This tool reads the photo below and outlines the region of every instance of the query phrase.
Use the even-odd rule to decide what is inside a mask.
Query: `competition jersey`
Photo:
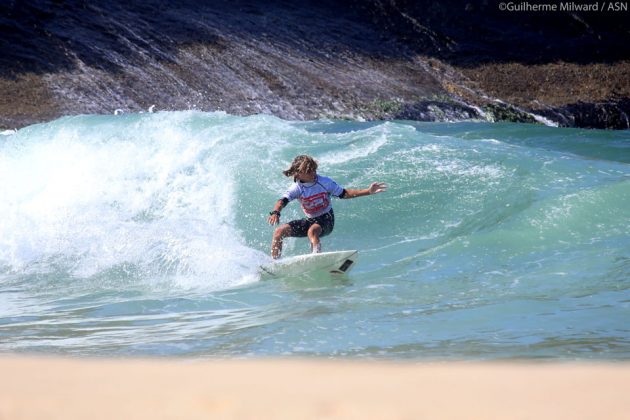
[[[312,218],[317,217],[326,213],[331,210],[332,206],[330,196],[338,197],[343,193],[344,189],[331,179],[324,176],[316,175],[315,182],[309,183],[304,183],[297,181],[286,191],[283,197],[291,201],[295,199],[299,199],[303,210],[307,217]]]

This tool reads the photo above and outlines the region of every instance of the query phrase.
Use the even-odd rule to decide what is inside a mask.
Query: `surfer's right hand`
[[[273,214],[268,217],[268,223],[273,226],[279,223],[280,218],[278,214]]]

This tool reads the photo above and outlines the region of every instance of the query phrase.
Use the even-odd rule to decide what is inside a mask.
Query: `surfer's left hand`
[[[380,182],[375,182],[370,185],[369,190],[370,195],[386,191],[388,186],[384,183]]]
[[[268,223],[273,226],[279,224],[279,222],[280,218],[278,214],[273,214],[268,217]]]

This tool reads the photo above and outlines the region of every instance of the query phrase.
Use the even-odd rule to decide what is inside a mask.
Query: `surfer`
[[[334,216],[330,196],[346,199],[375,194],[385,191],[387,187],[385,183],[375,182],[365,189],[347,189],[343,188],[330,178],[317,174],[317,163],[312,157],[305,155],[296,156],[291,165],[283,174],[288,177],[293,177],[294,182],[291,186],[276,203],[273,210],[269,214],[268,221],[272,226],[279,223],[282,209],[292,200],[298,199],[307,218],[291,221],[276,228],[273,235],[271,250],[272,258],[276,259],[281,256],[283,239],[287,237],[308,237],[311,244],[311,249],[313,253],[321,252],[320,238],[332,233],[334,226]]]

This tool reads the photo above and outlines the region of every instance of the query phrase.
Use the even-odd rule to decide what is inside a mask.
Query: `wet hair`
[[[295,177],[298,173],[303,172],[307,173],[316,171],[318,166],[317,162],[311,157],[307,155],[299,155],[294,158],[293,161],[288,169],[283,171],[283,174],[288,177]]]

